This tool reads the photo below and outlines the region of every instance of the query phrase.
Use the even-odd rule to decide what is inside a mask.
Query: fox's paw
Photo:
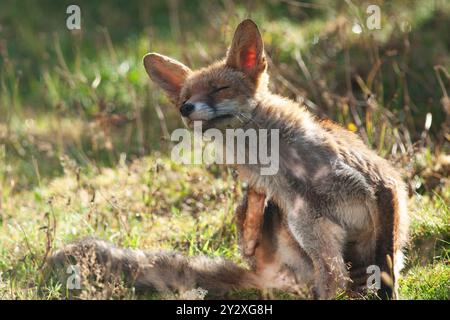
[[[255,253],[256,248],[258,244],[258,241],[254,239],[248,240],[250,241],[245,242],[244,247],[244,255],[249,257],[254,255]]]

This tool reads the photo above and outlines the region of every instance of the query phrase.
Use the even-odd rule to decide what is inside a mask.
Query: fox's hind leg
[[[397,298],[397,294],[396,290],[398,273],[400,268],[399,266],[401,257],[401,251],[403,246],[406,241],[406,236],[402,234],[402,228],[407,228],[408,223],[405,209],[401,207],[402,204],[399,195],[399,191],[392,186],[380,186],[376,194],[378,207],[380,212],[380,227],[378,231],[378,238],[376,246],[376,255],[375,260],[384,275],[381,282],[381,288],[378,292],[378,296],[383,299],[388,299]]]
[[[285,218],[278,206],[271,200],[269,199],[263,210],[263,216],[262,227],[258,235],[259,241],[252,256],[244,256],[254,272],[259,285],[259,289],[266,293],[276,289],[286,291],[298,295],[303,298],[311,298],[311,289],[314,283],[313,276],[312,263],[309,257],[299,245],[291,233],[286,223]],[[244,225],[248,209],[249,202],[246,194],[243,201],[236,209],[236,223],[239,235],[239,240],[241,251],[244,250],[245,242],[243,238],[245,234],[245,229]]]
[[[344,229],[324,216],[317,216],[315,211],[308,208],[306,202],[301,198],[297,198],[295,205],[292,211],[288,213],[288,225],[292,233],[300,245],[309,256],[312,261],[314,272],[315,291],[318,299],[332,299],[340,292],[345,290],[347,283],[349,279],[347,269],[343,259],[343,250],[346,233]]]
[[[354,293],[363,294],[367,292],[368,286],[367,279],[371,274],[368,269],[368,267],[375,264],[376,234],[376,229],[371,228],[360,234],[347,242],[344,254],[344,260],[347,264],[348,262],[351,281],[349,286],[349,290]]]
[[[247,204],[244,221],[243,222],[243,235],[242,233],[243,241],[243,251],[244,255],[249,256],[255,255],[254,254],[257,246],[261,240],[264,215],[265,199],[266,198],[265,194],[258,192],[252,188],[249,188],[247,195]]]
[[[406,201],[400,187],[380,185],[376,193],[376,198],[375,203],[371,207],[373,225],[371,229],[359,234],[358,237],[348,243],[345,257],[351,264],[350,274],[353,282],[352,289],[359,288],[369,289],[372,284],[367,282],[368,276],[372,273],[367,270],[369,266],[377,267],[381,272],[377,295],[380,299],[392,299],[397,297],[396,289],[399,273],[401,267],[402,249],[406,241],[407,236],[408,218],[406,209]]]

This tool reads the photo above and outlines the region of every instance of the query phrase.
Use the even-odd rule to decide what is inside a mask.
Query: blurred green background
[[[17,188],[34,186],[37,182],[32,157],[39,165],[41,178],[62,174],[59,156],[68,154],[81,164],[93,161],[100,165],[115,165],[123,152],[129,155],[141,155],[164,149],[170,129],[181,125],[176,114],[168,107],[165,97],[149,82],[141,63],[143,55],[151,50],[178,58],[195,69],[224,55],[235,27],[242,18],[251,17],[260,25],[271,61],[272,88],[279,93],[298,100],[305,99],[311,110],[322,117],[329,117],[359,132],[366,142],[384,154],[412,152],[419,139],[433,150],[442,147],[449,135],[442,126],[446,118],[444,102],[448,88],[449,53],[450,39],[447,35],[450,22],[448,1],[325,1],[249,1],[244,3],[229,1],[77,1],[81,9],[82,30],[69,31],[66,27],[66,9],[71,1],[30,0],[14,1],[3,0],[0,4],[0,137],[6,147],[7,162],[15,165],[8,174],[17,175]],[[378,4],[381,10],[381,30],[368,30],[366,21],[370,15],[366,11],[368,4]],[[428,112],[432,121],[429,132],[423,132]],[[361,33],[353,33],[356,23],[361,27]]]
[[[0,0],[0,270],[12,273],[7,286],[21,288],[6,297],[30,297],[17,292],[36,285],[42,258],[50,252],[49,241],[55,247],[83,234],[98,235],[127,246],[138,247],[168,246],[191,254],[203,253],[226,256],[239,260],[232,218],[233,209],[240,196],[240,185],[234,186],[230,173],[222,174],[213,165],[197,175],[209,177],[202,181],[191,177],[186,170],[170,162],[170,132],[182,125],[178,114],[160,90],[150,82],[141,62],[145,53],[155,51],[175,58],[194,68],[202,67],[224,56],[237,24],[245,18],[253,18],[261,29],[269,59],[272,91],[304,103],[318,117],[329,118],[358,133],[366,143],[395,164],[408,182],[414,214],[410,272],[403,289],[406,296],[412,298],[444,298],[450,296],[449,244],[450,238],[449,182],[450,98],[450,0],[345,1],[306,0],[230,1],[182,0],[152,1],[118,0],[102,1]],[[71,3],[81,7],[81,30],[68,30],[66,9]],[[374,4],[380,7],[381,29],[369,30],[367,7]],[[95,191],[103,188],[109,200],[96,207]],[[217,212],[222,220],[201,220],[202,212]],[[49,204],[60,196],[65,199],[58,205]],[[49,223],[53,213],[59,229]],[[139,179],[135,175],[136,162],[140,164]],[[169,219],[155,224],[155,219],[165,216]],[[213,189],[211,197],[203,194],[207,188]],[[176,230],[166,230],[170,223]]]

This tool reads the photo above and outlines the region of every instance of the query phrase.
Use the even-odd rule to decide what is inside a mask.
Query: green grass
[[[207,171],[198,167],[189,167],[177,165],[168,160],[154,156],[136,160],[128,166],[124,165],[113,169],[103,169],[97,173],[77,173],[66,167],[64,177],[53,180],[49,185],[22,192],[11,197],[3,203],[2,220],[0,231],[0,268],[3,274],[3,281],[0,286],[0,298],[25,298],[36,297],[36,289],[41,282],[42,273],[40,269],[43,263],[49,243],[55,249],[72,240],[84,236],[90,235],[111,241],[121,246],[145,249],[173,249],[192,255],[203,253],[212,256],[223,256],[239,262],[240,258],[237,246],[235,227],[233,223],[233,214],[240,192],[233,179],[229,174],[213,175],[214,170]],[[45,284],[46,298],[52,297],[57,291],[53,285]],[[24,289],[31,287],[30,292]]]
[[[450,20],[450,3],[437,1],[436,6],[424,5],[422,1],[401,1],[379,2],[382,10],[382,29],[353,34],[350,29],[355,22],[364,23],[366,16],[363,1],[313,1],[314,8],[299,7],[288,1],[272,1],[266,4],[240,4],[230,1],[173,1],[173,7],[165,1],[122,1],[106,2],[78,1],[82,11],[82,32],[69,32],[65,27],[65,10],[70,1],[2,0],[0,7],[0,299],[62,298],[60,283],[43,281],[42,268],[45,257],[55,249],[79,237],[91,235],[109,240],[120,246],[145,249],[169,248],[191,255],[223,256],[243,264],[238,251],[233,216],[234,209],[241,197],[240,185],[230,172],[214,167],[185,167],[169,161],[170,146],[166,135],[182,125],[176,110],[148,79],[141,61],[146,52],[155,51],[178,58],[196,69],[224,56],[237,22],[250,16],[261,26],[266,49],[271,59],[270,70],[273,90],[292,99],[304,98],[312,111],[322,117],[328,117],[359,133],[366,143],[396,164],[412,187],[411,207],[411,243],[400,289],[402,299],[449,299],[450,190],[448,157],[449,151],[445,97],[450,93],[450,38],[445,36]],[[260,298],[256,292],[237,292],[236,298]],[[132,291],[120,290],[116,297],[137,298]],[[432,115],[431,128],[424,130],[426,114]],[[402,31],[403,21],[410,21],[411,31]],[[43,295],[37,295],[38,286],[43,286]],[[278,298],[294,298],[280,292]]]
[[[450,267],[447,259],[447,263],[437,263],[423,267],[415,267],[407,272],[404,277],[400,282],[400,294],[403,299],[438,300],[450,300]]]
[[[3,203],[2,220],[0,231],[0,268],[2,275],[0,286],[0,298],[24,299],[31,298],[57,298],[61,295],[59,283],[44,283],[41,267],[49,244],[53,250],[79,237],[91,235],[114,242],[120,246],[152,250],[157,248],[174,249],[188,255],[205,254],[211,256],[223,256],[243,264],[238,250],[236,229],[233,223],[234,208],[241,197],[240,186],[236,185],[232,175],[225,172],[218,173],[215,167],[207,169],[196,166],[180,166],[163,157],[151,156],[136,160],[128,165],[121,165],[113,169],[105,168],[95,172],[78,171],[76,167],[66,166],[64,176],[53,180],[48,185],[14,194]],[[412,199],[413,226],[411,236],[413,240],[408,255],[409,259],[400,286],[401,297],[407,299],[447,299],[450,293],[449,244],[444,238],[448,240],[449,206],[441,200],[429,201],[430,207],[414,207]],[[423,249],[420,241],[432,236],[435,242],[442,242],[435,251],[428,248],[425,254],[415,255]],[[255,292],[241,292],[234,295],[239,298],[258,298]],[[136,298],[131,291],[124,290],[116,297]],[[41,284],[44,296],[37,296],[37,289]],[[277,297],[286,298],[290,296],[279,293]],[[430,258],[422,259],[431,254]]]

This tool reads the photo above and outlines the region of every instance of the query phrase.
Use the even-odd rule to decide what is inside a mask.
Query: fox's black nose
[[[186,117],[194,111],[195,106],[193,104],[189,103],[186,103],[182,105],[180,109],[180,112],[183,117]]]

